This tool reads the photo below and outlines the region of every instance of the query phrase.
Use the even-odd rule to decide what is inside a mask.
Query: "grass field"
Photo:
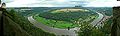
[[[68,12],[89,12],[89,10],[81,9],[75,9],[71,8],[73,9],[66,9],[54,10],[50,12],[53,13],[57,13]]]
[[[57,28],[63,28],[61,29],[65,28],[69,28],[67,27],[73,28],[78,26],[79,25],[68,22],[64,21],[59,21],[47,19],[37,16],[34,16],[35,19],[40,22],[46,25]]]

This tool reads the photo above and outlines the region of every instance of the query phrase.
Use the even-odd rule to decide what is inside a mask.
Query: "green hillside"
[[[28,19],[21,15],[19,14],[21,13],[18,13],[12,9],[13,10],[11,10],[6,13],[7,12],[3,13],[7,16],[4,16],[4,21],[5,19],[4,24],[4,33],[5,31],[4,35],[6,36],[56,36],[54,34],[46,32],[41,29],[34,26],[33,27],[33,23],[32,25],[28,20]],[[47,34],[48,35],[46,35],[46,34]]]
[[[8,17],[7,16],[3,16],[4,20],[3,18],[4,22],[3,20],[4,26],[4,36],[30,36],[26,31],[21,28],[18,24],[13,21]]]

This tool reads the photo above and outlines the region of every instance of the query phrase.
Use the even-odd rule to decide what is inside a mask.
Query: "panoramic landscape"
[[[95,8],[97,7],[21,7],[17,8],[7,8],[8,12],[6,15],[15,23],[19,25],[19,26],[28,33],[25,33],[33,36],[53,36],[57,35],[60,36],[58,35],[69,36],[89,36],[87,35],[96,36],[110,36],[111,29],[112,19],[112,8],[110,7],[101,7]],[[18,27],[13,27],[16,28]],[[14,26],[16,26],[15,24]],[[8,28],[10,28],[9,26]],[[8,31],[10,31],[9,29]],[[7,31],[6,32],[7,34]]]
[[[113,24],[112,20],[113,16],[112,7],[107,7],[101,6],[103,7],[97,6],[93,7],[89,6],[91,7],[86,7],[79,5],[75,5],[71,7],[72,6],[64,6],[66,7],[60,6],[55,7],[57,6],[48,7],[50,6],[43,6],[33,7],[29,6],[31,7],[21,6],[22,7],[18,6],[20,7],[16,6],[18,7],[13,6],[13,5],[9,7],[10,3],[9,3],[5,4],[5,6],[7,8],[3,8],[6,10],[2,11],[4,12],[3,19],[4,20],[6,21],[3,21],[4,29],[4,35],[7,36],[111,36],[111,25]],[[61,2],[63,2],[62,0]],[[73,0],[72,2],[74,2]],[[3,4],[2,6],[4,6]]]

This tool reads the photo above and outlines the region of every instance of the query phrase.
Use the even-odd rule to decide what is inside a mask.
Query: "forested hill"
[[[29,34],[24,30],[16,23],[13,21],[7,16],[3,15],[3,20],[4,30],[3,28],[4,32],[4,36],[29,36]]]
[[[19,14],[21,13],[18,13],[13,9],[9,11],[6,12],[8,13],[5,12],[3,17],[4,19],[3,18],[4,22],[3,20],[4,26],[4,36],[55,36],[54,34],[46,32],[41,29],[34,26],[32,26],[34,25],[30,23],[27,19],[28,18],[26,18],[21,15]],[[46,34],[47,34],[48,35],[46,35]]]

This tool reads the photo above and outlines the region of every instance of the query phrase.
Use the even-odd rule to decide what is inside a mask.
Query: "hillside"
[[[81,9],[72,8],[70,9],[64,9],[54,10],[50,12],[52,13],[57,13],[68,12],[89,12],[89,10]]]
[[[4,20],[3,18],[4,22],[3,20],[4,26],[4,35],[6,36],[56,36],[52,33],[46,32],[43,30],[34,26],[33,27],[33,23],[32,25],[28,20],[28,19],[21,15],[19,15],[21,14],[16,12],[16,11],[13,10],[15,9],[11,9],[10,11],[4,13],[4,18],[3,16]],[[48,35],[46,35],[46,34],[47,34]]]
[[[52,10],[51,12],[47,11],[49,12],[40,13],[39,16],[47,19],[57,20],[64,21],[72,22],[76,21],[81,18],[81,20],[84,20],[88,18],[86,17],[97,16],[98,16],[97,13],[96,13],[92,11],[80,9],[75,10],[77,9],[67,9],[69,10],[65,9],[60,9],[62,10]],[[86,12],[81,12],[81,11],[85,11]],[[68,12],[67,13],[67,11],[68,11]],[[62,12],[64,13],[61,13]]]
[[[3,28],[4,32],[4,36],[14,36],[12,35],[17,36],[30,36],[26,31],[22,29],[19,25],[10,19],[9,17],[4,15],[3,17],[4,19],[3,20],[4,30]]]
[[[59,28],[63,29],[71,27],[70,28],[78,27],[78,24],[81,24],[83,22],[89,22],[90,23],[91,22],[98,17],[97,13],[94,12],[86,9],[76,8],[66,8],[68,9],[65,8],[63,9],[57,9],[51,10],[47,12],[37,13],[39,14],[34,15],[34,19],[35,19],[40,22],[51,27]]]

